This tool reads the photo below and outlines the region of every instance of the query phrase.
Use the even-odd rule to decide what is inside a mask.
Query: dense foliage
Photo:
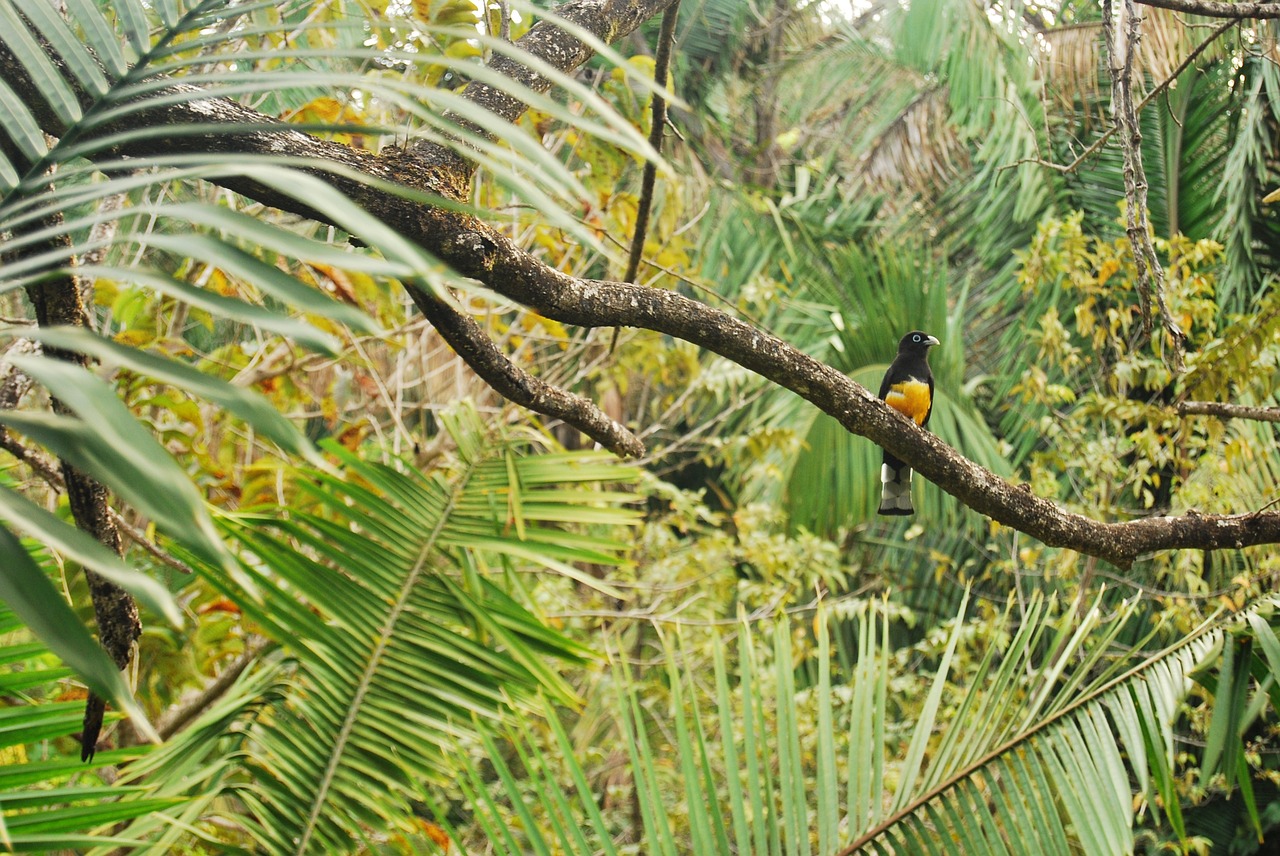
[[[902,331],[936,334],[933,431],[971,460],[1098,520],[1259,510],[1274,502],[1280,450],[1271,422],[1193,413],[1185,401],[1272,407],[1280,350],[1279,231],[1260,199],[1279,182],[1280,90],[1272,25],[1253,21],[1216,38],[1141,115],[1154,237],[1172,313],[1187,337],[1185,370],[1173,369],[1168,336],[1144,329],[1115,139],[1063,170],[1109,127],[1109,93],[1098,8],[922,0],[858,10],[838,2],[683,0],[677,24],[671,127],[661,158],[647,148],[657,19],[538,96],[514,125],[487,116],[457,93],[521,37],[547,4],[428,1],[75,3],[2,4],[4,45],[29,68],[67,129],[56,140],[2,87],[0,242],[6,373],[0,381],[2,746],[0,840],[15,850],[96,852],[677,853],[1021,852],[1263,852],[1280,820],[1280,647],[1274,548],[1160,553],[1121,570],[1003,529],[925,483],[909,520],[875,518],[880,451],[802,401],[725,359],[651,331],[570,328],[477,288],[347,201],[309,165],[267,158],[111,160],[83,140],[146,96],[230,98],[321,137],[371,151],[440,139],[480,163],[468,204],[543,262],[578,277],[621,278],[640,207],[642,163],[661,162],[638,280],[727,309],[875,390]],[[638,463],[590,450],[577,431],[510,405],[468,369],[405,293],[413,288],[444,298],[475,320],[519,368],[590,398],[648,443]],[[123,675],[91,637],[93,609],[83,567],[120,584],[141,603],[144,632]],[[1164,82],[1209,32],[1200,22],[1148,9],[1137,67],[1144,92]],[[129,545],[122,558],[73,526],[59,459],[107,484]],[[72,271],[86,287],[92,330],[36,327],[30,297]],[[233,175],[334,213],[342,228],[296,218],[224,188]],[[89,765],[76,746],[86,689],[114,703],[103,743]]]

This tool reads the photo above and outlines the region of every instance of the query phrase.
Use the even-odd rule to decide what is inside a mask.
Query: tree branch
[[[621,456],[641,457],[645,450],[643,442],[630,431],[607,415],[591,401],[563,390],[532,375],[510,362],[474,321],[423,290],[415,287],[408,287],[411,298],[440,334],[463,360],[488,384],[507,399],[537,412],[560,419],[582,431],[605,448]]]
[[[1280,542],[1280,512],[1217,516],[1192,514],[1106,524],[1069,511],[976,465],[886,405],[848,377],[769,334],[681,294],[632,284],[575,278],[543,263],[496,229],[455,206],[434,205],[385,189],[388,180],[448,200],[464,200],[471,170],[455,168],[456,156],[438,157],[431,147],[376,155],[310,137],[232,102],[205,98],[197,103],[137,104],[127,126],[151,125],[184,126],[184,132],[158,140],[132,135],[89,155],[100,158],[147,157],[177,150],[305,158],[316,165],[311,169],[365,210],[467,276],[555,321],[585,326],[631,326],[658,331],[711,350],[798,394],[838,420],[847,430],[880,445],[975,511],[1054,546],[1075,550],[1126,567],[1145,553],[1176,548],[1221,549]],[[234,175],[218,183],[266,204],[329,224],[332,217],[278,191]],[[604,28],[611,40],[625,35],[643,19],[635,10],[662,11],[672,0],[630,3],[576,0],[559,8],[560,13],[626,7],[626,15]],[[541,58],[566,71],[587,57],[578,41],[551,27],[535,42],[526,35],[524,45],[537,47]],[[19,64],[0,56],[0,76],[28,103],[36,97]],[[94,130],[99,140],[122,128],[118,123]],[[33,111],[42,122],[54,112],[37,104]],[[504,100],[482,87],[476,100]]]
[[[622,279],[627,282],[635,282],[643,253],[656,181],[656,163],[649,159],[643,167],[641,192],[638,203],[636,218],[626,271]],[[680,0],[676,0],[664,13],[655,60],[654,79],[655,85],[661,88],[666,87]],[[652,97],[651,110],[652,114],[649,141],[655,152],[661,152],[667,114],[665,97],[656,93]]]
[[[1140,36],[1141,17],[1137,15],[1132,0],[1102,0],[1103,23],[1108,59],[1108,67],[1112,80],[1112,101],[1124,159],[1123,173],[1126,192],[1126,229],[1136,268],[1139,299],[1145,334],[1149,336],[1153,327],[1151,301],[1153,295],[1162,326],[1169,338],[1169,351],[1164,354],[1166,362],[1176,373],[1182,370],[1186,336],[1168,309],[1164,293],[1164,273],[1152,243],[1148,206],[1148,186],[1141,150],[1142,136],[1132,95],[1133,62]]]
[[[1249,406],[1207,401],[1185,401],[1177,404],[1175,410],[1180,415],[1207,415],[1226,419],[1235,418],[1271,422],[1280,422],[1280,408]]]
[[[136,603],[128,592],[86,567],[84,572],[93,606],[100,643],[120,671],[130,664],[133,644],[141,634],[142,628]],[[118,556],[123,552],[121,537],[107,499],[107,487],[93,477],[62,459],[60,466],[62,480],[76,525]],[[42,327],[65,326],[91,327],[79,282],[72,274],[60,274],[27,288],[27,295],[33,306],[38,324]],[[107,701],[91,692],[86,703],[81,740],[81,759],[87,761],[94,757]],[[46,228],[53,236],[33,244],[26,252],[70,251],[70,238],[60,229],[62,214],[56,212],[24,226],[27,230]],[[84,366],[89,362],[83,355],[52,348],[44,348],[45,356]],[[54,412],[69,413],[67,408],[57,397],[51,401]]]
[[[1216,2],[1212,0],[1136,0],[1139,4],[1185,13],[1217,18],[1247,19],[1252,18],[1257,19],[1280,18],[1280,3],[1258,3],[1246,2],[1238,3]]]

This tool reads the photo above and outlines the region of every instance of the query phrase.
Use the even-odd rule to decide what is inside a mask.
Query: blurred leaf
[[[153,579],[127,566],[122,560],[87,533],[65,522],[50,512],[32,503],[7,486],[0,486],[0,514],[10,523],[71,559],[85,566],[134,595],[140,602],[179,628],[183,623],[183,616],[170,592]]]

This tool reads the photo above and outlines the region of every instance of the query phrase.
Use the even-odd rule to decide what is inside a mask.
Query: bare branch
[[[1207,415],[1226,419],[1235,418],[1258,421],[1280,422],[1280,408],[1249,406],[1207,401],[1185,401],[1176,405],[1176,412],[1182,415]]]
[[[591,401],[558,388],[520,369],[507,359],[474,321],[423,290],[412,287],[408,290],[414,302],[456,353],[484,380],[507,399],[540,413],[560,419],[586,434],[605,448],[621,456],[639,457],[645,453],[644,444],[630,431],[609,417]]]
[[[1238,3],[1216,2],[1216,0],[1137,0],[1140,4],[1185,13],[1217,18],[1246,19],[1261,19],[1280,18],[1280,3],[1258,3],[1246,2]]]
[[[143,632],[138,610],[132,595],[104,577],[85,567],[84,573],[89,589],[101,644],[118,668],[124,670],[131,661],[133,644]],[[61,476],[76,525],[118,556],[122,554],[122,541],[107,500],[108,488],[95,478],[66,461],[60,461]],[[73,275],[57,275],[26,289],[40,327],[60,325],[91,327],[80,284]],[[91,760],[96,750],[96,743],[102,727],[106,701],[91,692],[86,704],[82,734],[82,760]],[[29,252],[70,250],[70,238],[55,227],[49,231],[55,236],[33,245]],[[83,355],[52,348],[44,348],[45,356],[82,365],[88,364]],[[32,229],[60,225],[61,216],[60,212],[24,228]],[[64,404],[55,397],[51,402],[55,412],[69,412]]]
[[[627,267],[622,280],[629,282],[635,282],[643,252],[656,181],[656,164],[650,159],[643,167],[641,192]],[[662,89],[666,86],[674,38],[675,24],[678,16],[679,0],[675,1],[664,13],[655,60],[654,83]],[[652,112],[649,142],[656,152],[661,152],[663,134],[666,124],[666,100],[662,95],[655,93],[652,98]]]
[[[1104,0],[1102,7],[1108,57],[1108,66],[1112,79],[1112,107],[1115,112],[1124,158],[1123,173],[1126,191],[1126,229],[1136,268],[1139,299],[1145,333],[1150,336],[1152,325],[1151,300],[1153,296],[1164,329],[1169,338],[1170,350],[1163,355],[1173,371],[1182,372],[1186,336],[1168,308],[1164,293],[1164,273],[1152,243],[1147,200],[1148,187],[1141,151],[1141,132],[1132,95],[1133,61],[1140,35],[1141,20],[1131,0],[1120,0],[1115,8],[1111,0]]]

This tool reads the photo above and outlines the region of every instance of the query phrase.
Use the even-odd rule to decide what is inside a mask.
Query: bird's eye
[[[922,340],[921,339],[920,335],[916,334],[912,336],[912,341],[918,343]]]

